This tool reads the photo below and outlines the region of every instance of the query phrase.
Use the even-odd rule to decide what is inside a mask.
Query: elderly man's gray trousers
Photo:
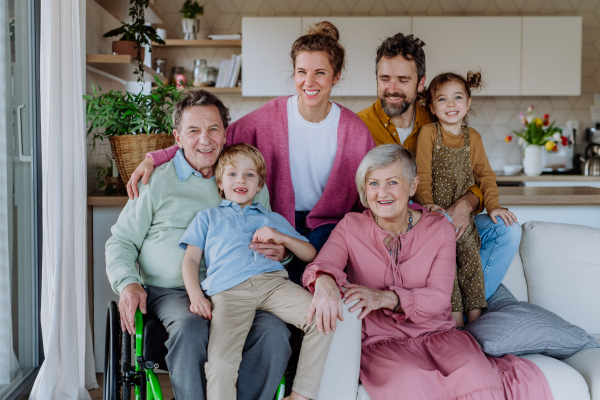
[[[209,321],[189,311],[190,301],[184,288],[169,289],[156,287],[145,287],[148,294],[147,305],[148,312],[156,316],[164,325],[169,335],[166,345],[168,352],[166,359],[176,400],[206,399],[206,382],[204,365],[207,360],[207,349],[209,333]],[[286,368],[291,351],[289,343],[289,331],[285,323],[270,313],[262,311],[257,311],[252,327],[246,340],[239,372],[237,391],[237,400],[272,400]]]

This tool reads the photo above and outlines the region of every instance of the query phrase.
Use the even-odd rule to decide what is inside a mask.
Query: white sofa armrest
[[[546,378],[551,390],[554,400],[589,400],[590,396],[587,384],[581,375],[577,371],[566,364],[558,360],[538,354],[520,356],[529,360],[538,366]]]
[[[600,400],[600,348],[590,348],[588,349],[584,349],[576,353],[563,361],[581,374],[587,383],[592,400]]]
[[[349,304],[342,304],[344,321],[337,321],[337,325],[327,358],[318,396],[316,400],[356,400],[358,389],[360,366],[362,322],[358,317],[362,309],[350,313],[348,309],[359,301],[357,300]]]

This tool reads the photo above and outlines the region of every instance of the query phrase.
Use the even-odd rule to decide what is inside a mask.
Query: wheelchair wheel
[[[104,388],[103,400],[119,400],[119,393],[118,389],[120,380],[119,362],[120,342],[121,335],[119,314],[117,306],[115,302],[111,301],[108,306],[107,314],[105,338],[105,350],[104,354],[105,358],[104,369]]]

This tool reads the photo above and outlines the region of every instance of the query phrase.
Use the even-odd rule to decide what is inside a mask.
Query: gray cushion
[[[504,286],[500,285],[499,289],[488,301],[488,310],[477,320],[467,325],[465,329],[476,339],[485,353],[495,357],[501,357],[507,354],[519,355],[530,354],[541,354],[560,359],[568,358],[579,350],[587,348],[600,347],[592,337],[588,336],[584,330],[571,324],[549,311],[530,303],[517,301]]]

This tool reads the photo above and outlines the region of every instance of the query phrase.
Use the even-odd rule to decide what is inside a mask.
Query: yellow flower
[[[551,151],[553,150],[555,146],[554,142],[550,141],[548,141],[545,143],[545,147],[547,151]]]
[[[534,121],[535,125],[539,128],[543,126],[543,122],[540,118],[536,118]]]

